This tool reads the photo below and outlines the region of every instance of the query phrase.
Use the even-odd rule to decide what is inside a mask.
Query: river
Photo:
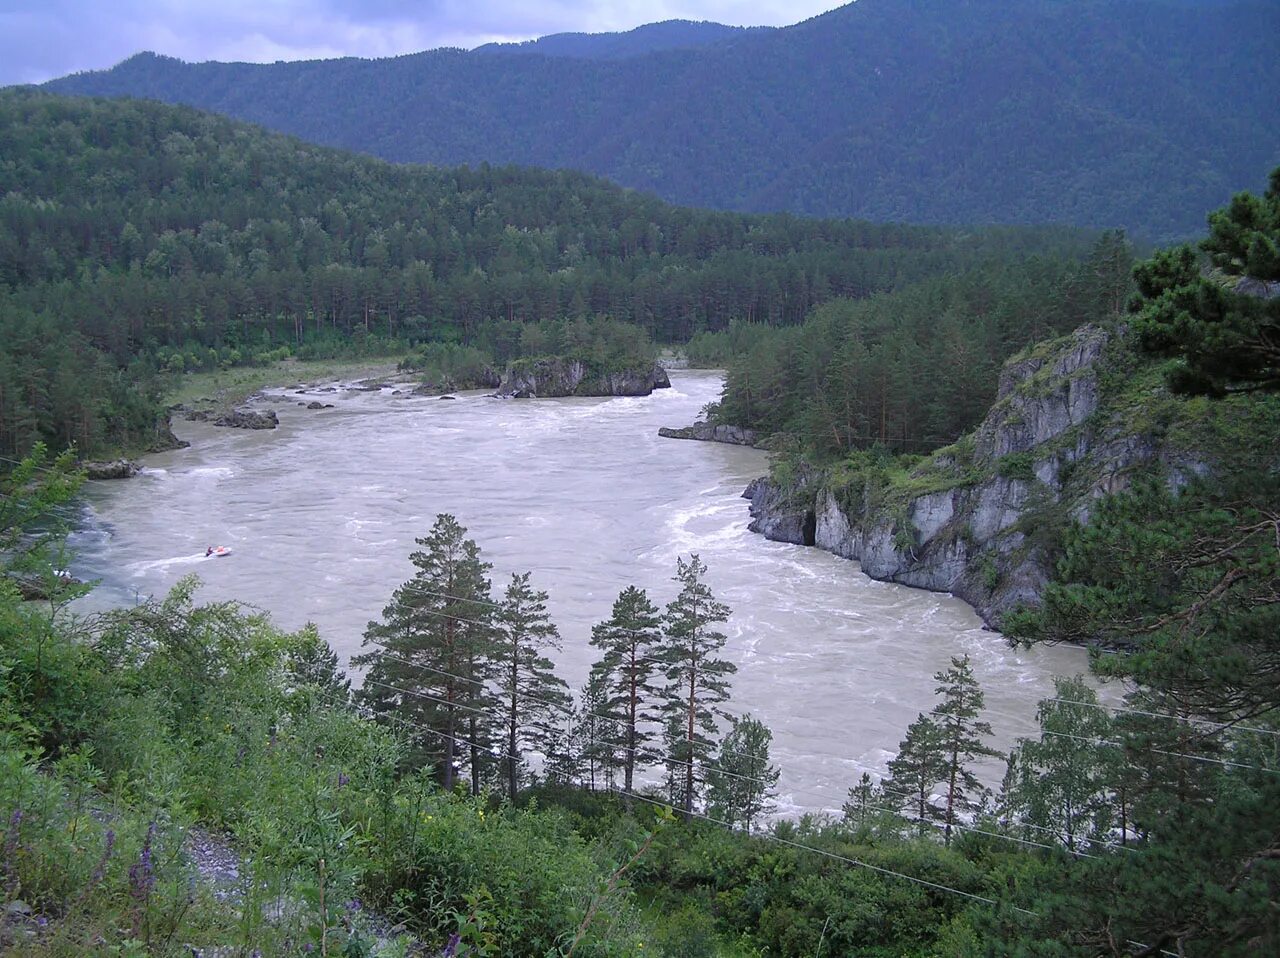
[[[513,572],[532,570],[534,585],[550,592],[549,608],[564,640],[557,665],[575,689],[584,681],[593,657],[588,635],[623,587],[637,583],[660,605],[673,597],[676,556],[697,552],[708,567],[708,584],[733,609],[725,655],[738,666],[729,711],[754,714],[774,730],[773,760],[781,767],[778,812],[836,811],[862,770],[881,774],[911,720],[935,706],[933,674],[960,653],[971,657],[1001,749],[1034,730],[1035,703],[1052,692],[1052,676],[1088,671],[1084,651],[1064,646],[1015,651],[957,598],[870,580],[852,563],[812,548],[773,543],[749,532],[744,486],[767,469],[765,455],[753,449],[658,438],[659,425],[687,425],[720,393],[721,377],[709,371],[672,371],[673,388],[642,398],[505,401],[467,392],[453,400],[365,391],[274,390],[281,427],[271,431],[226,430],[201,423],[177,424],[192,447],[146,458],[143,474],[129,481],[88,483],[88,521],[74,537],[76,575],[102,581],[81,607],[100,608],[162,594],[185,574],[199,574],[204,600],[237,599],[270,612],[277,623],[291,630],[311,621],[344,659],[358,651],[367,622],[380,616],[393,588],[413,574],[409,554],[440,512],[453,513],[480,545],[498,591]],[[231,546],[229,558],[204,559],[207,545]],[[336,407],[313,412],[296,404],[318,399]],[[995,784],[1003,766],[989,763],[982,777]]]

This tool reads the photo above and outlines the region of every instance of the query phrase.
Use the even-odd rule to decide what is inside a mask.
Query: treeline
[[[600,315],[640,326],[656,341],[673,342],[741,320],[779,325],[800,322],[814,305],[838,296],[859,297],[990,260],[1018,259],[1033,251],[1068,255],[1079,250],[1081,236],[1066,230],[987,230],[979,233],[778,216],[744,216],[679,208],[580,174],[486,167],[448,170],[398,166],[317,147],[187,108],[63,98],[28,90],[9,90],[0,95],[0,338],[7,346],[27,333],[104,353],[126,375],[138,402],[147,401],[146,368],[178,370],[222,366],[282,355],[399,348],[430,339],[476,346],[500,322],[509,326]],[[86,420],[56,394],[55,379],[79,380],[92,395],[109,391],[101,374],[82,377],[84,365],[41,365],[29,352],[6,348],[8,366],[0,383],[0,437],[10,453],[36,441],[118,444],[134,438],[135,423],[103,407]]]
[[[593,628],[592,644],[602,652],[576,702],[548,655],[560,649],[560,634],[546,611],[547,593],[533,588],[529,572],[514,574],[505,589],[494,594],[480,548],[453,516],[441,514],[411,557],[418,572],[396,590],[380,621],[370,623],[354,665],[367,670],[357,701],[402,731],[415,748],[415,762],[433,769],[443,790],[450,791],[465,778],[472,796],[483,796],[497,785],[512,804],[539,773],[545,782],[597,786],[631,797],[640,771],[656,766],[666,771],[665,799],[690,817],[705,804],[749,825],[767,809],[769,786],[743,788],[728,770],[742,768],[744,757],[762,768],[762,781],[779,776],[768,764],[768,731],[750,717],[735,720],[723,751],[718,734],[734,665],[718,657],[727,637],[718,627],[729,618],[730,609],[715,599],[705,581],[706,567],[696,555],[677,563],[678,593],[661,613],[643,590],[630,586],[620,593],[609,618]],[[544,762],[540,771],[528,766],[535,754]]]
[[[1081,262],[1041,258],[925,280],[908,288],[859,300],[835,300],[816,308],[802,326],[780,329],[744,326],[697,337],[690,344],[690,359],[703,363],[729,360],[725,392],[713,415],[717,420],[789,436],[807,451],[831,457],[879,444],[894,452],[926,452],[951,442],[978,423],[995,398],[1001,366],[1010,355],[1035,342],[1088,323],[1114,319],[1124,307],[1131,285],[1132,253],[1122,234],[1108,233]]]
[[[296,341],[313,329],[401,331],[404,324],[440,324],[466,333],[484,318],[541,319],[599,313],[644,326],[660,341],[683,341],[698,329],[723,327],[732,318],[783,324],[799,321],[813,305],[833,296],[861,296],[986,258],[1034,249],[1076,249],[1079,241],[1070,231],[997,230],[964,237],[955,231],[778,216],[753,217],[678,208],[579,174],[491,168],[442,170],[396,166],[308,145],[211,115],[149,103],[70,99],[11,90],[0,99],[6,192],[0,206],[0,278],[33,306],[58,308],[111,350],[122,354],[147,343]]]

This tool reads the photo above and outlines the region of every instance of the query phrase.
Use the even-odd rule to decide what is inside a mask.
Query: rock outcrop
[[[25,601],[48,601],[56,595],[64,595],[67,589],[83,585],[81,581],[61,571],[50,578],[30,573],[9,572],[5,576],[16,588],[21,599]]]
[[[516,361],[508,365],[495,395],[505,398],[548,398],[574,396],[647,396],[655,389],[670,387],[670,380],[664,368],[657,364],[605,370],[583,360],[558,357],[540,359]]]
[[[275,410],[258,411],[246,408],[239,408],[224,413],[211,420],[214,426],[249,429],[275,429],[279,423],[277,414]]]
[[[189,447],[190,443],[180,439],[173,433],[170,413],[166,413],[157,419],[152,436],[145,450],[150,453],[162,452]]]
[[[82,462],[79,467],[84,470],[86,478],[93,480],[114,480],[131,478],[141,472],[141,467],[135,462],[124,458],[111,461],[98,461]]]
[[[754,430],[734,425],[698,422],[686,427],[661,427],[658,431],[659,436],[667,438],[716,442],[738,445],[754,446],[758,442],[759,436]]]
[[[918,465],[894,482],[861,477],[836,479],[802,472],[783,487],[767,479],[755,480],[743,495],[751,501],[751,530],[780,541],[812,545],[858,562],[869,577],[957,595],[974,606],[988,624],[998,626],[1001,615],[1020,604],[1035,604],[1052,571],[1046,547],[1054,534],[1072,520],[1087,521],[1092,504],[1101,496],[1123,490],[1138,467],[1157,464],[1173,484],[1208,468],[1193,454],[1164,441],[1120,403],[1105,405],[1103,378],[1115,335],[1097,327],[1087,327],[1010,360],[1002,372],[996,402],[975,432]]]
[[[410,392],[414,395],[423,396],[439,396],[465,390],[478,389],[497,389],[502,385],[503,377],[493,366],[485,365],[477,371],[465,376],[444,376],[438,379],[429,379],[420,383]]]

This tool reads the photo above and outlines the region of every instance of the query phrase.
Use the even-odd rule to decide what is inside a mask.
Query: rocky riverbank
[[[1229,454],[1233,431],[1242,428],[1230,407],[1175,399],[1164,390],[1157,367],[1137,361],[1122,335],[1096,327],[1087,327],[1009,360],[1002,373],[996,402],[976,431],[914,466],[896,473],[850,465],[792,470],[785,477],[753,481],[743,495],[751,501],[752,530],[774,540],[814,546],[858,562],[871,578],[954,594],[971,604],[988,624],[998,628],[1002,615],[1020,604],[1036,604],[1051,574],[1061,533],[1071,521],[1086,522],[1099,497],[1125,489],[1139,472],[1154,470],[1176,485],[1213,471],[1217,457]]]

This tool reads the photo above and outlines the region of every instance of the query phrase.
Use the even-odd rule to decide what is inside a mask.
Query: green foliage
[[[856,300],[837,300],[818,306],[799,329],[753,329],[753,335],[737,337],[730,358],[724,396],[714,413],[717,420],[795,437],[804,449],[827,458],[878,445],[897,453],[925,453],[952,442],[978,423],[994,401],[1002,363],[1018,350],[1045,337],[1116,316],[1128,286],[1130,251],[1122,236],[1107,234],[1080,260],[1037,258],[1018,263],[1009,260],[922,281],[909,287]]]
[[[980,808],[987,791],[971,770],[971,762],[981,757],[1003,758],[1002,753],[985,744],[983,739],[993,734],[990,723],[980,718],[985,704],[984,694],[973,675],[967,655],[952,658],[950,667],[937,673],[935,677],[939,684],[934,691],[942,698],[934,712],[939,730],[938,746],[944,806],[937,816],[943,823],[946,840],[950,842],[953,828],[961,817]]]
[[[1177,360],[1168,377],[1174,390],[1185,394],[1221,397],[1233,392],[1280,391],[1280,363],[1275,344],[1280,337],[1280,299],[1271,285],[1280,281],[1280,166],[1272,171],[1269,188],[1261,198],[1245,192],[1209,217],[1210,234],[1201,244],[1219,275],[1204,275],[1190,245],[1164,250],[1135,269],[1139,294],[1131,305],[1135,326],[1145,347],[1154,354]]]
[[[996,464],[996,473],[1003,478],[1027,482],[1035,482],[1034,465],[1034,455],[1030,450],[1025,452],[1011,453],[1000,458]]]
[[[628,585],[619,595],[612,606],[610,618],[593,627],[591,645],[601,650],[603,656],[593,665],[592,679],[600,685],[599,708],[589,710],[608,717],[601,727],[590,726],[591,734],[613,744],[620,762],[625,792],[633,791],[635,766],[651,756],[654,734],[648,726],[657,719],[656,704],[661,690],[654,684],[655,654],[661,646],[661,620],[658,609],[643,590]]]
[[[530,588],[530,573],[513,574],[495,617],[496,635],[489,667],[494,678],[505,752],[503,763],[509,798],[513,805],[517,800],[523,755],[530,750],[548,755],[555,730],[570,702],[566,683],[554,673],[554,664],[545,653],[560,650],[560,636],[546,609],[547,593]]]
[[[1276,502],[1280,500],[1274,473],[1251,471],[1213,483],[1200,481],[1176,493],[1157,480],[1142,481],[1129,492],[1100,501],[1088,526],[1071,529],[1054,583],[1045,590],[1043,608],[1014,616],[1006,625],[1008,633],[1025,641],[1074,640],[1116,651],[1096,663],[1106,674],[1133,678],[1145,685],[1168,691],[1199,711],[1227,716],[1262,714],[1280,706],[1280,691],[1272,680],[1278,624],[1276,586],[1280,579],[1280,553],[1275,538]]]
[[[780,771],[770,763],[769,749],[772,738],[772,730],[748,714],[733,719],[730,729],[721,741],[718,754],[707,766],[707,805],[710,816],[728,823],[732,827],[741,826],[749,833],[761,817],[771,813]]]
[[[1054,682],[1054,698],[1040,702],[1037,716],[1042,732],[1039,740],[1023,739],[1009,758],[1011,776],[1000,802],[1003,812],[1015,822],[1031,825],[1042,842],[1047,832],[1073,853],[1094,839],[1103,839],[1126,816],[1115,814],[1118,755],[1108,744],[1114,731],[1107,711],[1099,707],[1097,695],[1082,677],[1058,678]]]
[[[370,622],[362,645],[370,650],[352,659],[353,666],[368,668],[359,699],[377,715],[406,724],[417,741],[419,761],[437,765],[440,782],[446,791],[452,791],[459,760],[470,765],[472,791],[476,794],[487,764],[486,743],[490,730],[478,721],[491,702],[483,684],[495,652],[487,564],[481,559],[479,547],[452,515],[440,514],[427,537],[415,540],[422,549],[409,556],[418,572],[394,592],[380,622]]]

